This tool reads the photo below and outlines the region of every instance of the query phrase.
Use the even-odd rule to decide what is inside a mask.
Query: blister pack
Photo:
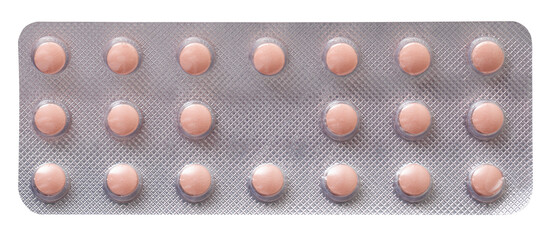
[[[20,101],[19,132],[19,190],[22,201],[34,212],[44,214],[510,214],[527,205],[532,189],[532,51],[531,38],[526,28],[516,22],[333,23],[73,23],[50,22],[29,24],[19,38]]]

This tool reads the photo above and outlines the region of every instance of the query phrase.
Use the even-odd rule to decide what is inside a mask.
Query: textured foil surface
[[[532,49],[531,38],[526,28],[514,22],[376,23],[51,23],[32,23],[22,31],[19,41],[20,85],[19,190],[22,201],[33,212],[44,214],[488,214],[510,214],[526,206],[532,192]],[[465,182],[471,168],[483,163],[491,163],[503,170],[508,188],[502,198],[491,204],[479,203],[467,194]],[[46,204],[37,200],[31,191],[30,182],[35,167],[47,162],[57,163],[64,168],[71,180],[71,188],[67,196],[55,204]],[[355,105],[361,118],[360,130],[351,140],[343,142],[333,141],[321,131],[321,113],[334,100],[347,101]],[[481,141],[471,136],[465,125],[468,108],[480,99],[498,102],[505,112],[506,122],[501,134],[491,141]],[[131,163],[141,175],[143,188],[140,196],[129,204],[118,204],[108,198],[102,188],[104,173],[111,166],[119,162]],[[393,127],[394,114],[400,104],[410,100],[422,101],[430,108],[433,124],[428,135],[420,141],[407,141],[397,135]],[[393,178],[400,167],[411,162],[419,163],[429,169],[433,180],[430,196],[423,202],[413,204],[402,201],[394,193]],[[178,194],[174,183],[180,169],[188,163],[199,163],[209,167],[215,182],[215,192],[202,203],[185,203]],[[360,189],[355,198],[345,203],[333,203],[322,194],[320,180],[324,171],[334,163],[346,163],[355,169],[360,179]],[[287,193],[274,203],[257,202],[245,184],[250,172],[262,163],[275,163],[285,173]],[[72,119],[67,134],[54,142],[38,136],[32,125],[33,111],[42,100],[57,101],[67,107]],[[207,138],[196,141],[185,139],[178,128],[178,113],[182,105],[190,99],[208,103],[216,117],[215,129]],[[129,101],[140,108],[144,120],[141,131],[129,141],[119,141],[108,134],[104,123],[109,105],[118,100]],[[468,49],[473,40],[482,37],[496,38],[505,52],[505,63],[497,74],[484,76],[474,71],[469,62]],[[35,68],[31,56],[36,42],[43,36],[53,36],[65,42],[69,58],[66,69],[55,75],[43,74]],[[408,76],[395,63],[395,52],[400,41],[408,37],[417,37],[428,43],[432,58],[430,69],[418,76]],[[321,60],[327,41],[336,37],[343,37],[355,42],[360,62],[354,72],[343,77],[331,73]],[[262,75],[255,70],[249,57],[254,42],[263,36],[279,40],[286,51],[286,65],[281,72],[273,76]],[[104,60],[105,47],[117,36],[133,40],[141,52],[141,65],[130,75],[118,75],[110,71]],[[198,37],[208,42],[214,51],[214,59],[209,71],[199,76],[186,75],[177,60],[181,44],[188,37]]]

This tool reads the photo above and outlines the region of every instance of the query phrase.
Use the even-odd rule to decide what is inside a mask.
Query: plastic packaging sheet
[[[32,23],[22,31],[19,41],[20,83],[19,190],[22,201],[34,212],[45,214],[510,214],[526,206],[532,191],[532,51],[531,38],[526,28],[514,22],[380,23],[52,23]],[[321,116],[329,103],[336,100],[351,102],[356,108],[361,120],[357,135],[346,141],[333,141],[322,131]],[[30,184],[35,168],[48,161],[62,166],[71,180],[69,193],[56,203],[46,204],[36,199]],[[105,171],[121,161],[133,165],[142,178],[142,193],[134,200],[123,205],[110,200],[103,190]],[[475,201],[467,191],[466,180],[471,168],[484,163],[496,165],[504,174],[507,189],[499,200],[488,204]],[[505,126],[496,138],[486,141],[475,138],[466,130],[466,117],[471,105],[480,100],[490,100],[500,105],[505,115]],[[393,126],[395,110],[405,101],[421,101],[431,110],[432,124],[428,134],[421,140],[408,141],[398,135]],[[413,203],[402,201],[395,193],[393,179],[399,168],[407,163],[419,163],[429,169],[432,179],[431,191],[424,201]],[[214,191],[208,199],[199,203],[185,202],[177,193],[175,182],[181,167],[191,163],[203,164],[210,170],[214,180]],[[274,163],[285,173],[286,193],[276,202],[264,203],[253,199],[246,183],[252,170],[263,163]],[[334,163],[345,163],[354,168],[359,177],[359,190],[349,202],[336,203],[326,198],[320,186],[322,173]],[[70,113],[71,122],[68,131],[59,139],[43,139],[32,126],[34,110],[44,99],[62,103]],[[216,120],[214,130],[205,139],[193,140],[185,138],[178,127],[178,114],[184,103],[192,100],[208,103]],[[105,128],[105,117],[112,102],[128,101],[137,106],[142,114],[143,122],[139,133],[129,140],[122,141],[111,136]],[[504,66],[496,73],[484,76],[473,70],[469,62],[469,47],[474,40],[482,37],[495,38],[505,52]],[[400,41],[409,37],[418,38],[427,43],[432,57],[429,69],[418,76],[408,75],[400,69],[394,57]],[[328,41],[338,37],[348,39],[354,43],[359,58],[356,70],[345,76],[337,76],[328,70],[321,58]],[[31,56],[38,40],[48,35],[64,41],[68,58],[66,68],[56,74],[44,74],[36,69]],[[109,70],[104,58],[105,47],[118,36],[132,40],[140,52],[141,61],[135,71],[127,75],[118,75]],[[286,53],[286,64],[278,74],[270,76],[259,74],[249,57],[256,40],[266,37],[277,39]],[[206,41],[213,52],[213,61],[206,73],[196,76],[185,73],[179,64],[178,55],[184,40],[195,36]]]

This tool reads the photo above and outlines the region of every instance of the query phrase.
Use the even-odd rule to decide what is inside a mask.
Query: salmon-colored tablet
[[[253,173],[251,182],[253,187],[258,194],[265,196],[272,196],[278,194],[282,189],[284,185],[284,177],[282,171],[276,166],[272,164],[263,164],[255,169]]]
[[[253,56],[253,63],[256,70],[262,74],[267,75],[272,75],[276,74],[281,71],[285,64],[285,54],[281,47],[276,44],[272,43],[265,43],[258,46],[255,50]]]
[[[503,51],[500,46],[496,43],[492,41],[484,41],[474,46],[471,55],[471,60],[473,65],[476,70],[483,74],[490,74],[495,72],[501,68],[504,62],[505,57]]]
[[[190,43],[183,48],[179,56],[179,61],[180,65],[186,73],[193,75],[198,75],[202,74],[207,71],[211,63],[212,59],[210,51],[204,44],[198,43]]]
[[[117,164],[111,168],[108,172],[106,182],[107,180],[107,185],[110,192],[116,195],[121,196],[125,196],[129,195],[133,193],[137,190],[139,183],[139,178],[137,173],[135,169],[131,165],[125,164]]]
[[[39,192],[42,194],[49,196],[60,194],[63,190],[67,181],[67,178],[64,171],[61,167],[56,164],[51,163],[47,163],[39,167],[36,171],[33,178],[34,184]]]
[[[331,133],[338,136],[344,136],[348,135],[352,133],[357,129],[358,121],[358,115],[354,107],[348,104],[340,102],[330,106],[325,115],[325,122],[327,130]]]
[[[337,75],[342,76],[349,74],[354,71],[357,65],[358,61],[358,56],[354,48],[348,44],[344,43],[338,43],[331,46],[327,51],[325,60],[327,66],[330,71]]]
[[[63,69],[66,63],[67,56],[64,48],[60,45],[54,42],[46,42],[39,45],[36,49],[34,53],[34,63],[38,70],[46,74],[53,74],[57,73]]]
[[[418,135],[424,133],[429,127],[431,123],[431,117],[430,112],[426,106],[420,103],[416,102],[406,103],[400,111],[398,115],[398,122],[400,127],[405,133],[413,135]]]
[[[43,134],[47,136],[54,136],[60,134],[65,128],[67,124],[67,115],[64,109],[60,105],[53,103],[48,103],[39,107],[34,116],[34,123],[37,129]]]
[[[487,163],[476,168],[473,172],[470,180],[470,184],[474,192],[481,196],[486,197],[491,197],[497,195],[501,190],[504,184],[504,180],[502,172],[496,167]]]
[[[191,137],[198,137],[203,135],[207,133],[212,127],[213,122],[212,115],[209,109],[205,105],[198,103],[192,103],[187,106],[181,111],[180,116],[180,125],[184,132]]]
[[[340,196],[347,196],[351,194],[356,190],[358,183],[358,176],[353,168],[347,165],[343,164],[338,164],[331,167],[327,170],[325,181],[327,188],[333,195]]]
[[[410,196],[419,196],[425,194],[428,190],[431,183],[431,179],[429,171],[424,167],[418,164],[409,164],[400,169],[398,177],[398,184],[403,193]]]
[[[504,121],[504,116],[503,112],[500,107],[496,104],[491,102],[484,102],[476,106],[473,111],[471,117],[471,121],[473,126],[479,133],[488,135],[496,133],[502,128]]]
[[[207,168],[201,165],[197,164],[192,164],[184,167],[180,174],[179,179],[179,184],[182,190],[187,194],[191,196],[199,196],[207,193],[210,188],[212,180],[210,173]]]
[[[401,48],[398,57],[398,62],[401,69],[405,72],[411,75],[418,75],[426,71],[430,65],[431,59],[430,53],[427,47],[420,43],[416,42],[408,43]]]
[[[139,64],[140,59],[139,58],[139,54],[135,47],[131,44],[126,42],[118,42],[111,46],[107,54],[106,60],[109,67],[113,72],[122,75],[126,75],[132,72],[136,69]]]
[[[138,128],[140,124],[140,119],[139,112],[132,106],[128,104],[118,104],[110,109],[107,118],[107,123],[108,127],[111,131],[113,133],[118,136],[127,136],[135,132]]]

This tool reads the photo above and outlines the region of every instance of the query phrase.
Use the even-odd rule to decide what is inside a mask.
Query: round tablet
[[[471,122],[473,126],[476,131],[482,134],[489,135],[497,133],[502,127],[504,122],[504,116],[503,112],[500,107],[496,104],[491,102],[484,102],[476,105],[472,112],[471,117]]]
[[[193,196],[198,196],[206,194],[210,188],[212,180],[210,173],[207,168],[201,165],[197,164],[192,164],[184,167],[179,176],[179,185],[184,193]]]
[[[328,68],[331,72],[337,75],[342,76],[349,74],[354,71],[358,63],[358,56],[354,48],[348,44],[344,43],[338,43],[331,46],[327,51],[325,60]]]
[[[112,107],[109,112],[107,118],[107,125],[111,132],[118,136],[127,136],[133,133],[137,130],[140,125],[140,117],[139,113],[136,108],[131,105],[127,104],[119,104]]]
[[[281,47],[274,43],[263,43],[256,48],[253,55],[253,63],[256,70],[262,74],[267,75],[272,75],[276,74],[281,71],[284,66],[285,62],[285,54]]]
[[[199,103],[187,103],[183,108],[180,114],[179,123],[186,136],[193,138],[194,137],[199,137],[203,136],[209,132],[213,125],[213,121],[211,112],[208,107],[203,104]]]
[[[328,132],[328,135],[332,135],[338,140],[347,140],[346,136],[351,137],[357,131],[358,123],[358,115],[354,107],[349,104],[341,102],[335,102],[330,105],[325,113],[325,126]]]
[[[398,185],[403,193],[409,196],[419,196],[425,194],[428,190],[431,183],[431,179],[430,174],[426,168],[418,164],[409,164],[400,169],[398,175]]]
[[[37,69],[46,74],[53,74],[57,73],[63,69],[66,63],[67,58],[66,53],[62,46],[54,42],[44,42],[37,47],[34,53],[34,63]]]
[[[139,54],[136,49],[132,44],[125,42],[119,42],[112,45],[109,50],[106,58],[107,64],[112,71],[117,74],[126,75],[132,72],[136,69],[139,64]]]
[[[42,134],[46,136],[55,136],[61,133],[66,127],[68,118],[66,113],[64,109],[60,105],[53,103],[48,103],[40,106],[35,113],[34,118],[34,124],[37,130]]]
[[[358,183],[358,176],[353,168],[347,165],[343,164],[338,164],[331,167],[327,170],[325,178],[325,182],[326,186],[330,193],[336,196],[347,196],[352,194],[356,190]]]
[[[51,196],[59,194],[63,191],[67,182],[67,178],[64,171],[61,167],[56,164],[50,163],[42,165],[38,168],[34,174],[33,180],[37,190],[42,194],[47,196]]]
[[[252,186],[257,193],[263,196],[273,196],[279,193],[282,189],[284,185],[284,177],[282,171],[276,166],[272,164],[264,164],[254,169],[251,180]]]
[[[108,189],[111,193],[120,196],[125,196],[129,195],[133,193],[138,189],[139,183],[139,178],[137,173],[135,169],[131,165],[125,164],[117,164],[108,170],[106,181]]]
[[[431,59],[430,53],[427,47],[420,43],[416,42],[412,42],[406,44],[400,49],[398,57],[398,62],[401,69],[405,72],[413,76],[418,75],[426,71],[430,65]]]
[[[470,184],[474,192],[479,195],[485,197],[492,197],[496,195],[501,192],[504,182],[503,174],[498,168],[492,165],[488,164],[483,165],[479,166],[472,172],[470,180]]]
[[[404,103],[401,108],[398,114],[397,122],[401,131],[405,134],[415,136],[420,135],[424,133],[429,129],[431,122],[431,116],[430,112],[426,106],[420,103],[416,102],[411,102],[409,103]]]
[[[198,75],[202,74],[207,71],[212,61],[210,50],[203,44],[199,43],[190,43],[183,48],[179,56],[179,61],[180,65],[186,73],[193,75]]]
[[[483,74],[490,74],[495,72],[501,68],[504,62],[505,57],[503,51],[499,45],[493,41],[482,41],[474,46],[471,55],[471,60],[473,65],[476,70]]]

